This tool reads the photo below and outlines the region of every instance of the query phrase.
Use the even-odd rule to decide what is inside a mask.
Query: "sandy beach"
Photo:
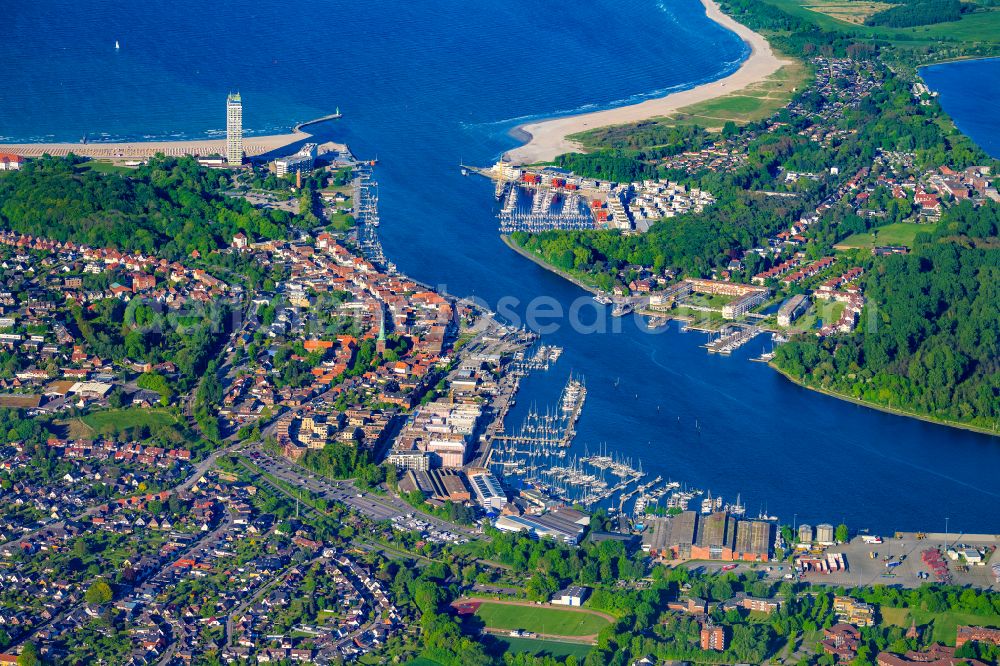
[[[188,155],[200,157],[225,154],[226,138],[214,139],[198,139],[183,141],[149,141],[74,143],[0,143],[0,153],[10,153],[28,157],[39,157],[44,154],[55,156],[64,156],[70,153],[80,156],[98,159],[144,159],[159,153],[169,156],[181,156]],[[341,118],[339,111],[335,113],[297,124],[291,133],[273,135],[243,136],[243,148],[245,156],[249,158],[272,153],[292,144],[311,139],[311,135],[302,128]],[[332,142],[320,146],[328,151],[345,149],[346,145]]]
[[[0,153],[11,153],[29,157],[37,157],[47,153],[54,156],[63,156],[71,152],[84,157],[113,159],[118,158],[147,158],[157,153],[173,156],[189,155],[205,156],[225,153],[225,139],[198,139],[189,141],[139,141],[120,143],[38,143],[0,144]],[[243,137],[243,146],[245,154],[250,157],[266,154],[310,137],[308,133],[298,132],[289,134]]]
[[[715,0],[702,0],[709,18],[738,35],[751,49],[751,53],[738,70],[723,78],[700,86],[636,104],[608,110],[557,118],[521,125],[515,129],[515,133],[529,136],[530,140],[524,145],[505,154],[514,164],[526,164],[551,160],[560,154],[582,150],[580,146],[566,137],[589,129],[637,122],[668,114],[681,108],[740,90],[751,84],[764,80],[788,62],[778,58],[764,38],[722,12]]]

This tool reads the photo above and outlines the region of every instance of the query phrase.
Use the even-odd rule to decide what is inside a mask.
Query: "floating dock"
[[[705,345],[710,353],[716,353],[727,355],[745,344],[764,331],[760,328],[755,326],[746,326],[735,324],[729,324],[721,329],[719,337]]]
[[[354,207],[354,216],[357,223],[358,246],[362,256],[372,264],[381,270],[393,272],[394,266],[387,260],[377,232],[380,222],[378,207],[378,183],[374,179],[371,167],[365,163],[357,168],[355,177],[352,183]]]

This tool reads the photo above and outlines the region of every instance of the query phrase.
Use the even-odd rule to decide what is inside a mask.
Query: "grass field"
[[[894,42],[901,46],[940,46],[941,40],[970,43],[1000,43],[1000,8],[984,8],[980,11],[965,15],[959,21],[904,28],[869,27],[815,10],[816,6],[823,6],[824,2],[796,0],[763,0],[793,15],[805,18],[823,29],[844,32],[860,37],[883,39]],[[857,3],[863,6],[871,3]]]
[[[720,312],[706,312],[692,309],[679,305],[675,310],[665,313],[668,315],[689,318],[688,325],[694,329],[709,328],[716,330],[724,321]]]
[[[498,641],[507,645],[507,650],[514,653],[528,653],[538,656],[550,656],[562,659],[570,655],[576,656],[581,662],[592,649],[590,645],[578,643],[572,643],[540,639],[532,639],[509,637],[495,637]]]
[[[128,428],[139,426],[146,426],[152,429],[175,425],[179,422],[173,415],[165,410],[133,408],[129,409],[107,410],[92,413],[85,416],[57,423],[67,427],[71,438],[91,439],[104,432],[110,431],[113,427],[115,432]],[[178,442],[180,437],[178,432]]]
[[[95,172],[104,173],[126,174],[134,172],[136,168],[118,165],[105,161],[92,160],[79,167],[83,170],[90,170]]]
[[[479,607],[476,614],[488,628],[509,630],[520,629],[533,632],[563,636],[586,636],[596,634],[610,623],[603,617],[584,610],[573,610],[541,606],[525,606],[501,604],[484,601]]]
[[[693,293],[685,298],[684,303],[697,306],[716,308],[721,308],[725,305],[731,303],[738,297],[720,294]]]
[[[356,226],[356,221],[354,217],[348,213],[339,212],[335,212],[328,215],[329,222],[328,226],[337,231],[346,231]]]
[[[828,325],[838,321],[846,306],[846,303],[835,301],[825,301],[816,304],[815,309],[818,316],[824,325]]]
[[[811,3],[804,5],[805,8],[848,23],[861,25],[869,16],[897,5],[883,2],[860,2],[856,0],[815,0]]]
[[[878,245],[900,245],[912,247],[916,235],[921,232],[933,233],[937,226],[933,224],[922,224],[901,222],[880,227],[876,230]],[[876,237],[870,232],[850,236],[837,244],[835,249],[870,249],[875,245]]]
[[[460,555],[476,558],[484,557],[486,553],[486,544],[481,541],[474,540],[464,544],[456,544],[452,547],[452,551]]]
[[[752,84],[743,89],[727,95],[679,109],[677,113],[662,122],[669,125],[686,124],[694,124],[712,130],[720,130],[728,120],[740,125],[767,118],[781,108],[787,105],[795,91],[805,85],[811,76],[809,69],[800,61],[792,59],[789,63],[761,82]]]
[[[937,613],[920,609],[888,608],[883,607],[879,609],[885,622],[898,626],[909,627],[914,620],[918,627],[933,623],[933,640],[949,645],[954,645],[956,636],[956,629],[958,625],[965,625],[995,627],[1000,627],[1000,619],[953,611]]]

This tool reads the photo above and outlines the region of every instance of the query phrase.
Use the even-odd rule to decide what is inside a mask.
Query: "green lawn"
[[[909,626],[907,620],[909,613],[909,609],[903,608],[896,608],[886,607],[882,606],[879,610],[885,623],[897,626]]]
[[[902,222],[877,228],[877,241],[879,245],[900,245],[912,247],[916,234],[923,232],[932,233],[936,228],[936,224],[923,224]],[[855,234],[841,241],[836,245],[836,249],[870,249],[875,245],[876,237],[872,232]]]
[[[813,312],[822,323],[824,325],[828,325],[838,321],[842,313],[846,306],[846,303],[835,301],[819,301],[814,306]]]
[[[329,215],[329,222],[328,227],[335,231],[346,231],[355,227],[357,223],[354,217],[348,213],[336,212]]]
[[[691,318],[687,325],[695,329],[706,328],[717,330],[724,321],[720,312],[716,311],[708,312],[687,308],[680,304],[676,309],[667,313],[678,316]]]
[[[477,540],[473,540],[463,544],[456,544],[451,547],[452,552],[457,553],[455,554],[476,558],[483,557],[486,552],[486,543]]]
[[[967,613],[952,611],[937,613],[919,609],[891,608],[881,607],[880,611],[885,623],[908,628],[913,620],[919,627],[933,622],[933,640],[948,645],[954,645],[956,637],[956,626],[961,625],[1000,627],[1000,617],[988,617]]]
[[[320,610],[317,614],[316,625],[321,626],[326,623],[331,619],[335,619],[341,616],[340,613],[324,611]]]
[[[550,656],[558,658],[564,658],[571,655],[576,656],[581,662],[592,649],[590,645],[579,643],[572,643],[540,639],[533,639],[496,636],[498,641],[507,645],[507,651],[514,653],[529,653],[536,656]]]
[[[135,171],[135,167],[127,167],[122,165],[118,165],[105,161],[90,161],[81,166],[81,170],[89,170],[101,173],[128,174]]]
[[[99,411],[58,424],[68,426],[69,437],[85,439],[93,438],[99,434],[113,430],[117,432],[121,430],[138,426],[146,426],[153,430],[162,429],[166,426],[173,426],[178,424],[177,418],[167,410],[159,409],[126,408]],[[175,439],[181,441],[179,431]]]
[[[493,603],[488,601],[481,604],[476,614],[491,629],[520,629],[533,632],[565,636],[585,636],[595,634],[608,625],[609,621],[602,617],[584,610],[573,610],[543,606],[533,607]]]
[[[738,297],[720,294],[693,293],[684,299],[684,304],[706,307],[717,308],[721,309],[725,305],[731,303]]]

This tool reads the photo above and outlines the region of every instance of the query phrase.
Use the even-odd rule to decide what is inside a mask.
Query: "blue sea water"
[[[939,93],[942,106],[961,130],[972,138],[982,149],[995,158],[1000,158],[1000,115],[996,112],[1000,104],[1000,59],[994,58],[946,63],[922,68],[920,74],[930,89]]]
[[[503,3],[292,0],[280,3],[195,2],[99,3],[53,0],[3,8],[11,40],[0,41],[0,79],[0,137],[18,140],[196,137],[223,132],[225,93],[238,89],[243,93],[245,123],[254,134],[281,131],[302,120],[342,109],[345,119],[322,126],[323,139],[346,141],[359,156],[378,157],[383,241],[388,255],[409,275],[459,295],[476,296],[495,308],[513,300],[512,314],[522,318],[527,303],[542,297],[566,309],[585,293],[507,249],[499,239],[491,184],[459,175],[459,162],[486,164],[517,143],[507,132],[525,119],[621,104],[719,77],[733,70],[748,50],[736,37],[708,20],[698,0],[596,0],[568,5],[512,0]],[[739,492],[749,508],[813,523],[844,520],[856,528],[940,530],[949,516],[952,530],[1000,531],[996,477],[1000,464],[1000,440],[868,410],[796,387],[749,357],[761,353],[759,341],[724,359],[701,350],[706,336],[672,327],[653,335],[627,317],[618,332],[584,333],[564,325],[544,338],[566,349],[552,371],[526,379],[511,424],[532,404],[553,404],[570,370],[585,377],[589,391],[573,452],[602,445],[643,462],[644,470],[733,497]],[[584,299],[583,320],[595,320],[592,302]]]

